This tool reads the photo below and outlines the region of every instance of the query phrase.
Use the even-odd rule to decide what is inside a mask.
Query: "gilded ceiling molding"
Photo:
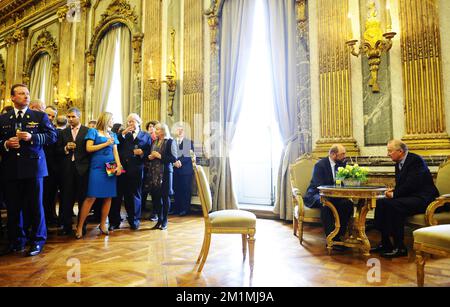
[[[6,46],[8,47],[17,43],[23,40],[28,36],[28,32],[27,29],[19,29],[17,28],[6,37],[5,40]]]
[[[71,13],[74,14],[82,9],[85,10],[91,7],[91,1],[89,0],[81,0],[74,2],[70,2],[63,6],[59,7],[56,13],[58,17],[59,22],[62,22],[67,20],[67,16],[71,14]]]
[[[41,55],[47,53],[51,56],[52,60],[52,77],[54,86],[57,86],[59,77],[59,61],[58,48],[55,40],[52,36],[51,33],[45,30],[37,36],[37,40],[32,49],[25,65],[23,75],[23,82],[28,85],[33,67],[36,62]]]
[[[218,29],[220,22],[223,6],[225,0],[211,0],[211,4],[209,8],[204,12],[208,19],[208,24],[210,28],[210,35],[211,53],[215,54],[218,49],[219,29]]]
[[[112,25],[119,23],[121,23],[128,27],[133,37],[132,40],[132,44],[134,52],[133,56],[136,69],[136,73],[139,77],[139,67],[141,60],[141,50],[143,34],[138,30],[138,16],[135,11],[126,0],[114,0],[108,7],[105,12],[101,15],[101,19],[94,31],[88,51],[86,52],[86,56],[89,66],[88,70],[91,82],[94,80],[96,55],[102,38],[109,30]]]

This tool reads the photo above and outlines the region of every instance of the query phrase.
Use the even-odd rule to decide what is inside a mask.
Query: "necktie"
[[[399,165],[399,170],[402,170],[403,164],[403,162],[400,162]]]
[[[17,130],[21,131],[22,129],[22,123],[23,115],[22,117],[23,111],[19,110],[18,113],[16,120],[16,128],[15,126],[16,130]]]

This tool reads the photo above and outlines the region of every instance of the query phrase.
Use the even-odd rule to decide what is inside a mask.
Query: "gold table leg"
[[[321,201],[323,205],[329,207],[333,214],[335,221],[335,229],[327,236],[326,241],[327,239],[327,244],[328,254],[331,255],[332,248],[335,243],[333,240],[339,232],[340,230],[340,219],[337,211],[333,204],[326,198],[322,196]]]

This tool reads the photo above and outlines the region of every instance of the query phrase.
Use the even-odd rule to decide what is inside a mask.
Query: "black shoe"
[[[160,228],[162,230],[167,230],[168,227],[166,223],[165,225],[161,225]]]
[[[385,258],[392,258],[403,257],[408,256],[408,250],[405,248],[396,248],[391,251],[382,252],[380,255]]]
[[[370,251],[372,253],[377,253],[392,252],[393,249],[392,246],[387,246],[380,243],[375,247],[371,248]]]
[[[140,226],[140,223],[133,223],[135,224],[130,224],[130,229],[133,230],[139,230]]]
[[[27,256],[35,256],[41,253],[43,248],[43,245],[36,244],[32,245],[32,246],[27,254]]]
[[[108,229],[110,231],[112,231],[120,229],[120,225],[110,225]]]
[[[156,229],[160,229],[161,227],[161,223],[159,223],[155,224],[151,229],[153,230]]]
[[[170,211],[169,210],[168,215],[174,215],[178,213],[174,211]]]
[[[185,216],[189,213],[187,211],[183,211],[179,213],[179,216]]]

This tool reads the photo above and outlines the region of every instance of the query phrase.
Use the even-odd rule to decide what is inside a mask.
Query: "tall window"
[[[253,27],[250,62],[248,68],[249,70],[245,84],[245,90],[242,108],[239,122],[238,122],[232,149],[230,156],[234,183],[239,203],[246,204],[273,205],[275,196],[275,187],[282,145],[273,107],[273,85],[271,79],[270,55],[267,51],[269,44],[267,29],[267,19],[262,0],[257,0]]]
[[[110,112],[114,115],[114,119],[115,123],[122,123],[122,90],[121,67],[121,60],[120,55],[121,43],[119,38],[117,38],[116,43],[113,68],[112,75],[111,87],[109,93],[106,107],[106,111]]]

